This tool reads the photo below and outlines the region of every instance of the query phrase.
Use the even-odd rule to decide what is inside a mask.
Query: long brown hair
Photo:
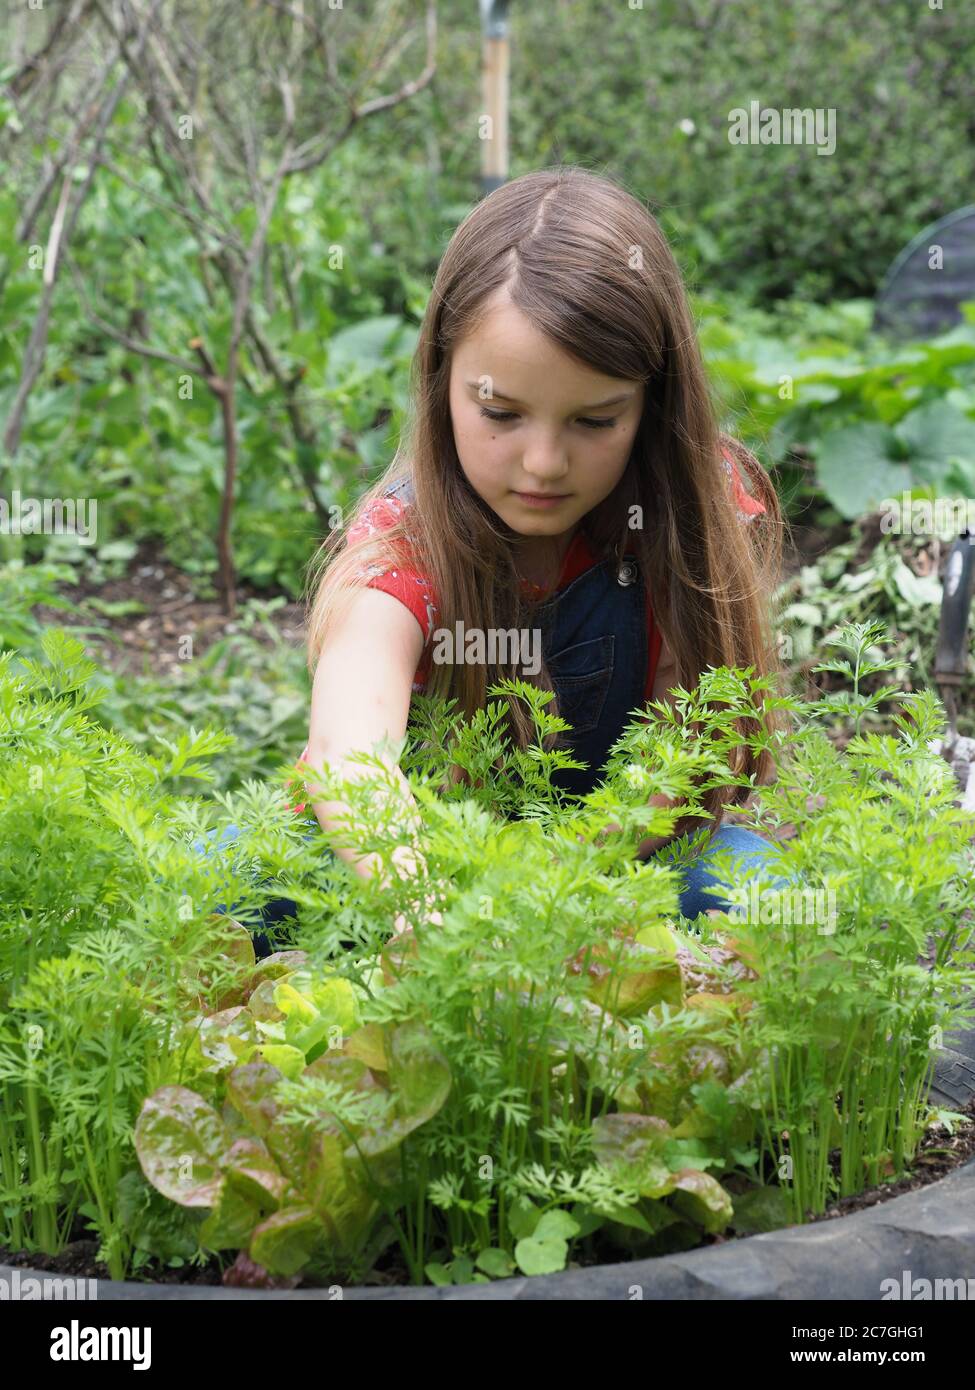
[[[457,228],[439,263],[411,367],[411,413],[387,473],[362,498],[365,506],[406,473],[411,477],[416,500],[396,526],[348,546],[345,526],[327,536],[310,570],[309,668],[313,670],[327,633],[373,563],[384,569],[412,552],[434,589],[438,626],[519,631],[531,627],[533,604],[522,595],[507,525],[474,492],[462,471],[453,439],[448,389],[453,351],[479,325],[487,299],[501,287],[538,330],[575,359],[608,376],[645,382],[644,411],[625,472],[615,490],[579,524],[599,557],[635,552],[656,621],[677,661],[678,683],[690,690],[708,666],[753,667],[753,675],[781,678],[768,604],[781,560],[783,522],[777,496],[764,468],[744,446],[719,431],[681,274],[659,225],[641,202],[611,180],[574,165],[519,176],[484,197]],[[431,665],[428,694],[455,697],[466,716],[485,706],[487,686],[502,675],[523,676],[518,668],[459,663]],[[740,521],[719,445],[731,451],[765,513],[746,524]],[[772,777],[772,757],[742,748],[739,771],[760,785]],[[719,822],[721,806],[744,801],[748,788],[715,788],[703,800]],[[514,702],[510,720],[511,735],[523,748],[533,734],[528,714]],[[553,689],[545,664],[532,683]],[[631,529],[630,518],[642,515],[643,529]]]

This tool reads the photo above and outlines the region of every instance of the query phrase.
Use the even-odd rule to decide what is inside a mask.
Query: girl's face
[[[455,443],[462,469],[474,490],[514,531],[526,538],[526,547],[563,551],[581,518],[611,493],[625,471],[643,409],[643,383],[608,377],[570,358],[531,325],[527,317],[499,290],[482,325],[455,348],[451,367],[449,399]],[[534,505],[528,493],[558,499]]]

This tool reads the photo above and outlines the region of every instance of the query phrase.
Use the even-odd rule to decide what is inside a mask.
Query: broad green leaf
[[[398,1110],[404,1118],[415,1119],[420,1124],[435,1115],[442,1107],[450,1090],[451,1080],[449,1065],[424,1025],[414,1022],[407,1022],[394,1029],[390,1039],[390,1085],[396,1097]]]
[[[304,1052],[298,1048],[288,1044],[274,1043],[263,1044],[260,1050],[261,1056],[266,1063],[275,1068],[284,1076],[292,1080],[300,1076],[306,1065],[306,1057]]]
[[[304,1025],[317,1020],[319,1011],[312,1002],[297,990],[291,980],[284,980],[277,984],[273,993],[274,1004],[288,1020]]]
[[[655,1229],[649,1222],[636,1205],[620,1204],[611,1207],[607,1206],[601,1215],[603,1219],[608,1219],[617,1224],[648,1234],[653,1234]]]
[[[348,1056],[359,1059],[373,1071],[385,1072],[388,1067],[384,1032],[379,1024],[368,1024],[358,1029],[345,1039],[344,1050]]]
[[[256,1061],[237,1067],[230,1074],[227,1084],[227,1097],[230,1103],[248,1123],[255,1134],[264,1137],[281,1110],[273,1094],[282,1074],[274,1067],[263,1061]]]
[[[327,386],[335,386],[343,373],[353,366],[367,372],[380,366],[386,354],[403,331],[406,322],[398,315],[388,314],[360,320],[334,334],[329,341],[329,354],[326,381]]]
[[[670,1126],[658,1117],[626,1113],[599,1116],[593,1123],[593,1150],[598,1161],[618,1178],[633,1183],[644,1197],[661,1197],[670,1192],[674,1185],[674,1176],[664,1158],[665,1146],[671,1135]]]
[[[199,1232],[200,1245],[206,1248],[216,1250],[228,1248],[239,1249],[248,1247],[252,1233],[267,1214],[260,1203],[234,1182],[226,1181],[222,1189],[217,1202],[201,1226]]]
[[[510,1255],[502,1249],[495,1247],[490,1247],[481,1251],[478,1255],[475,1262],[476,1266],[491,1277],[497,1279],[509,1277],[516,1267]]]
[[[319,1077],[336,1083],[349,1091],[378,1091],[382,1090],[363,1061],[340,1052],[327,1052],[305,1067],[303,1075],[313,1077]]]
[[[366,1157],[384,1153],[395,1147],[410,1133],[428,1121],[442,1108],[450,1091],[451,1079],[449,1065],[425,1028],[417,1022],[407,1022],[394,1029],[389,1038],[389,1081],[395,1104],[395,1112],[386,1119],[368,1128],[358,1137],[356,1145],[346,1151],[350,1159],[357,1150]]]
[[[258,1140],[243,1137],[234,1141],[224,1156],[223,1167],[228,1180],[232,1178],[236,1187],[250,1196],[253,1201],[275,1208],[284,1200],[289,1185],[287,1179],[283,1176],[265,1145]]]
[[[523,1238],[531,1236],[534,1232],[541,1217],[541,1212],[527,1196],[519,1195],[512,1202],[507,1215],[509,1229],[516,1238]]]
[[[249,1257],[272,1273],[287,1275],[295,1274],[307,1263],[323,1234],[320,1223],[311,1209],[306,1207],[289,1207],[270,1216],[254,1230],[249,1247]]]
[[[344,1154],[346,1139],[337,1133],[324,1133],[317,1137],[308,1156],[304,1189],[309,1203],[319,1216],[330,1238],[337,1242],[343,1251],[354,1252],[365,1237],[379,1209],[362,1174],[361,1162],[347,1160]]]
[[[266,979],[261,982],[251,994],[248,1000],[247,1007],[256,1020],[263,1022],[279,1022],[284,1020],[285,1016],[274,1001],[277,990],[281,987],[281,981],[274,979]]]
[[[219,1073],[234,1067],[248,1060],[259,1041],[252,1014],[242,1006],[238,1005],[203,1018],[198,1029],[199,1048],[206,1061],[206,1071]]]
[[[534,1239],[543,1240],[555,1238],[569,1240],[578,1235],[580,1228],[579,1224],[567,1211],[560,1209],[552,1209],[542,1215],[533,1233]]]
[[[684,1169],[675,1176],[673,1204],[684,1216],[701,1226],[710,1234],[720,1233],[732,1219],[733,1210],[730,1196],[713,1177],[706,1173],[690,1169]]]
[[[240,966],[255,967],[256,960],[251,932],[242,924],[233,919],[222,914],[214,914],[214,922],[218,929],[212,938],[213,943],[222,955],[229,958]]]
[[[816,476],[829,500],[846,519],[853,519],[879,506],[884,499],[896,496],[911,485],[910,468],[892,458],[893,433],[882,425],[868,421],[829,431],[817,443]]]
[[[587,1206],[580,1202],[573,1205],[570,1213],[580,1228],[578,1232],[580,1237],[585,1237],[593,1233],[603,1225],[605,1220],[605,1215],[599,1211]]]
[[[793,1223],[789,1200],[783,1188],[769,1185],[754,1187],[743,1193],[733,1195],[733,1214],[729,1223],[734,1230],[747,1234],[757,1234],[781,1228]]]
[[[471,1282],[474,1277],[474,1262],[467,1256],[459,1255],[451,1263],[451,1274],[454,1285],[460,1285]]]
[[[303,1025],[296,1021],[294,1014],[287,1019],[285,1027],[285,1039],[288,1044],[298,1050],[306,1061],[310,1062],[315,1060],[329,1049],[330,1042],[340,1046],[341,1032],[324,1014],[316,1014],[310,1023]]]
[[[220,1160],[228,1145],[227,1131],[218,1113],[196,1093],[178,1085],[159,1089],[144,1101],[135,1128],[135,1146],[145,1177],[165,1196],[185,1207],[212,1207],[217,1200],[223,1183]]]
[[[676,946],[665,926],[658,924],[638,932],[635,943],[625,942],[621,950],[617,945],[596,947],[591,958],[600,962],[597,975],[587,992],[591,999],[616,1017],[626,1017],[636,1013],[645,1013],[650,1007],[663,1002],[679,1007],[683,998],[683,980],[676,956]]]
[[[317,1139],[316,1133],[308,1126],[287,1123],[280,1115],[269,1127],[265,1136],[265,1141],[272,1156],[281,1171],[298,1191],[303,1191],[307,1180],[309,1156]]]
[[[911,449],[910,471],[915,478],[934,484],[940,484],[947,474],[950,461],[956,457],[964,468],[975,467],[975,422],[961,411],[942,400],[933,400],[920,406],[901,419],[895,432]]]
[[[568,1253],[568,1245],[566,1241],[557,1237],[541,1240],[531,1235],[518,1241],[514,1252],[515,1260],[519,1268],[525,1275],[532,1276],[555,1273],[564,1269]]]
[[[305,968],[307,964],[307,953],[300,950],[283,950],[272,954],[258,962],[254,973],[260,977],[260,982],[264,983],[267,979],[278,980],[288,977]]]

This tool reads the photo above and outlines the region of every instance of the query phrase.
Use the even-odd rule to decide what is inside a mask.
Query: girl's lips
[[[514,494],[528,505],[536,506],[549,507],[567,499],[568,494],[562,495],[541,495],[518,492]]]

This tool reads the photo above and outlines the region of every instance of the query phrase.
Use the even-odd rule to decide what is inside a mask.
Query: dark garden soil
[[[111,1277],[106,1266],[96,1260],[98,1241],[80,1237],[73,1240],[57,1255],[53,1256],[38,1252],[12,1251],[0,1246],[0,1263],[13,1266],[78,1278],[95,1278],[106,1281]],[[164,1267],[152,1260],[132,1279],[144,1279],[152,1283],[174,1284],[221,1285],[222,1262],[214,1258],[202,1266],[185,1265],[179,1268]]]
[[[807,1214],[807,1223],[848,1216],[936,1182],[975,1156],[975,1097],[965,1110],[965,1117],[950,1135],[944,1125],[932,1126],[925,1135],[910,1173],[895,1181],[889,1181],[856,1195],[836,1200],[822,1215]],[[292,1288],[300,1285],[301,1279],[278,1279],[267,1285],[245,1258],[234,1263],[213,1257],[204,1265],[185,1265],[179,1268],[162,1267],[152,1260],[133,1278],[161,1284],[178,1285]],[[110,1279],[108,1268],[96,1261],[97,1242],[80,1235],[55,1257],[35,1252],[12,1252],[0,1246],[0,1263],[77,1278]],[[365,1282],[390,1286],[404,1285],[408,1280],[397,1250],[390,1249]],[[708,1236],[697,1248],[747,1238],[732,1231],[729,1235]],[[606,1251],[607,1262],[617,1262],[624,1258],[618,1251],[611,1255]],[[838,1173],[839,1152],[830,1155],[834,1173]]]
[[[179,639],[186,634],[192,635],[194,653],[200,657],[213,643],[237,630],[235,622],[224,613],[219,597],[205,598],[197,596],[198,577],[179,569],[166,559],[158,542],[143,539],[124,576],[96,584],[82,578],[77,584],[59,586],[59,594],[82,610],[75,615],[37,604],[33,616],[47,625],[89,625],[95,629],[84,636],[93,657],[118,675],[148,674],[164,678],[181,665]],[[296,647],[303,646],[303,606],[289,600],[268,618],[286,640]],[[238,609],[248,600],[288,597],[278,590],[259,590],[241,581],[237,593]],[[87,601],[94,599],[97,603],[140,605],[143,611],[122,613],[107,617]],[[252,633],[257,641],[265,643],[269,640],[258,625]]]

